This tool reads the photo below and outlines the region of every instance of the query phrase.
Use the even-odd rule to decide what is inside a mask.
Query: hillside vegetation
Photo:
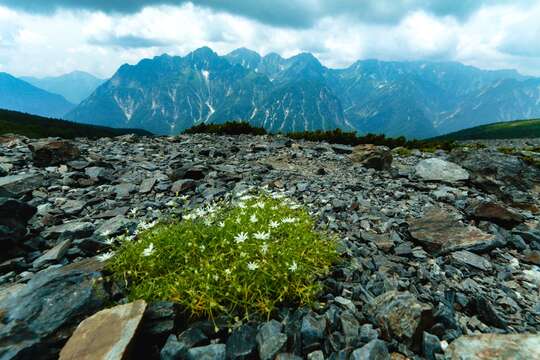
[[[57,137],[68,139],[79,137],[95,138],[106,137],[111,137],[128,134],[133,134],[151,136],[150,132],[139,129],[120,129],[75,123],[68,121],[43,117],[14,111],[0,109],[0,135],[11,133],[22,135],[32,138]]]
[[[503,139],[526,138],[535,138],[540,137],[540,119],[531,119],[529,120],[520,120],[505,122],[501,122],[485,125],[470,128],[451,133],[435,138],[433,139],[442,140],[469,140],[492,139]]]

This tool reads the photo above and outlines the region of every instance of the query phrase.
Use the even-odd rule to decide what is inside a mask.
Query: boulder
[[[424,215],[420,218],[414,219],[408,219],[409,227],[409,231],[413,239],[420,243],[426,251],[435,254],[445,254],[450,252],[459,250],[482,251],[487,250],[500,245],[503,240],[495,235],[486,233],[478,228],[470,225],[466,225],[457,220],[452,214],[441,208],[432,207],[425,211]]]
[[[354,147],[350,156],[350,157],[353,162],[359,163],[365,167],[374,169],[379,170],[390,170],[393,158],[392,154],[389,148],[384,146],[377,146],[370,144],[366,144],[364,145],[359,145]]]
[[[278,322],[272,319],[271,321],[264,323],[261,327],[256,337],[256,341],[258,345],[259,356],[261,360],[269,360],[273,359],[277,354],[283,350],[287,342],[287,336],[281,332],[283,326]]]
[[[376,339],[371,341],[362,347],[357,349],[352,352],[350,359],[353,360],[391,360],[390,355],[387,347],[384,341],[378,340]]]
[[[121,360],[127,358],[129,347],[136,333],[143,316],[146,306],[145,300],[139,300],[123,305],[119,305],[109,309],[102,310],[81,322],[60,353],[59,360]]]
[[[467,336],[462,336],[451,343],[445,353],[446,358],[453,360],[464,359],[489,360],[524,359],[540,359],[540,335],[536,334],[526,334],[486,334]]]
[[[103,285],[103,280],[101,272],[103,264],[93,259],[83,261],[58,268],[47,269],[38,273],[25,285],[17,286],[10,291],[7,296],[0,297],[0,314],[2,314],[2,326],[0,326],[0,359],[16,359],[51,358],[57,353],[51,341],[55,343],[67,337],[75,326],[83,319],[101,308],[108,300],[108,296]]]
[[[420,161],[415,168],[415,174],[424,180],[429,181],[438,181],[450,183],[454,183],[469,180],[469,174],[465,169],[454,163],[437,158],[431,158]]]
[[[470,217],[479,220],[485,220],[490,221],[508,229],[510,229],[520,224],[524,221],[524,217],[514,210],[500,203],[487,201],[478,201],[471,204],[466,210]]]
[[[44,178],[41,174],[31,173],[20,174],[7,176],[0,178],[0,196],[3,193],[12,195],[18,197],[37,189],[43,186],[47,185]]]
[[[464,265],[469,266],[485,271],[491,271],[492,267],[491,263],[486,259],[480,256],[465,250],[455,251],[455,252],[451,253],[450,258],[456,263]]]
[[[136,228],[136,223],[133,221],[123,216],[119,215],[106,221],[102,224],[96,229],[96,234],[105,237],[120,235],[126,232],[126,231],[130,232]]]
[[[234,330],[230,336],[227,341],[227,358],[235,360],[245,359],[254,357],[256,353],[256,346],[257,348],[256,337],[257,333],[256,328],[248,324],[245,324]]]
[[[226,346],[223,344],[213,344],[205,346],[193,348],[188,350],[187,355],[187,360],[226,360]]]
[[[0,198],[0,258],[1,260],[9,258],[17,249],[21,245],[27,233],[27,223],[33,216],[37,210],[35,207],[20,201],[14,199],[4,198]]]
[[[419,348],[423,332],[426,328],[432,325],[433,321],[432,306],[418,301],[414,295],[408,292],[389,291],[373,299],[368,305],[368,309],[372,322],[381,329],[383,338],[390,340],[396,339],[413,347]]]
[[[33,262],[33,267],[38,268],[45,264],[58,261],[62,259],[69,248],[71,244],[72,240],[68,239],[63,241],[62,241],[55,246],[51,249],[46,252],[41,256]]]
[[[42,141],[33,143],[29,145],[33,155],[34,165],[42,167],[59,165],[74,160],[80,156],[80,151],[74,144],[68,141],[61,140],[57,141]]]

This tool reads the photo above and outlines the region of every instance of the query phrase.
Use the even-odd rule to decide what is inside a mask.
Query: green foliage
[[[225,135],[238,135],[242,134],[259,135],[266,135],[266,130],[252,126],[248,123],[244,122],[227,122],[223,124],[203,124],[197,125],[185,130],[184,133],[188,134],[205,133]]]
[[[180,304],[192,317],[224,315],[246,319],[259,315],[269,316],[279,304],[292,305],[312,304],[321,289],[318,279],[329,271],[331,264],[337,261],[336,240],[325,233],[316,231],[314,222],[305,209],[277,195],[246,195],[233,205],[223,203],[202,208],[185,215],[182,220],[161,223],[140,233],[137,240],[123,240],[108,264],[108,268],[118,278],[128,283],[131,299],[162,300],[173,301]]]
[[[502,139],[525,138],[533,138],[540,137],[540,119],[533,119],[529,120],[521,120],[502,122],[479,126],[462,130],[435,138],[437,140],[465,140],[488,139]]]
[[[76,123],[68,121],[43,117],[19,112],[0,109],[0,135],[11,133],[22,135],[32,138],[57,137],[68,139],[79,137],[97,138],[104,137],[111,137],[133,133],[140,135],[152,136],[152,134],[144,130],[134,129],[119,129],[97,126]]]
[[[392,148],[401,147],[412,149],[426,149],[430,151],[434,151],[439,149],[446,150],[451,150],[457,146],[453,141],[413,140],[408,140],[404,137],[391,138],[387,137],[383,134],[367,134],[363,136],[358,136],[356,132],[346,132],[340,129],[325,131],[320,130],[308,132],[293,132],[285,134],[289,138],[297,140],[303,139],[309,141],[334,143],[354,146],[362,144],[371,144],[385,146]],[[224,124],[201,124],[185,130],[186,134],[203,133],[208,133],[224,135],[236,135],[243,134],[262,135],[267,133],[264,129],[255,127],[246,122],[227,122]]]

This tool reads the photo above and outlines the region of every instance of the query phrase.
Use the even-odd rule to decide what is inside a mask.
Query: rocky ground
[[[132,136],[95,140],[80,139],[69,143],[52,139],[37,141],[15,136],[0,137],[0,359],[69,359],[303,359],[473,359],[540,358],[540,284],[539,169],[528,165],[517,157],[497,152],[491,145],[484,149],[457,149],[449,153],[404,152],[368,146],[355,148],[270,137],[192,135],[175,137],[141,138]],[[271,321],[248,323],[233,329],[206,321],[188,324],[174,303],[126,303],[124,285],[110,282],[97,255],[109,250],[109,237],[135,230],[138,223],[147,223],[245,189],[263,186],[282,192],[306,205],[321,223],[339,235],[343,260],[325,281],[327,290],[322,295],[319,309],[282,309]]]

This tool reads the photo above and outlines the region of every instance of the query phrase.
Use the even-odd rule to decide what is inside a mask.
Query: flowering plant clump
[[[278,304],[292,305],[312,304],[321,288],[318,278],[326,274],[333,263],[337,260],[336,241],[325,233],[316,231],[314,222],[303,208],[278,195],[244,195],[232,204],[211,205],[184,215],[182,220],[158,224],[139,233],[136,240],[125,238],[115,250],[114,255],[106,260],[108,269],[129,284],[132,299],[165,300],[178,302],[194,317],[204,316],[227,315],[234,317],[250,318],[254,315],[270,315]]]

